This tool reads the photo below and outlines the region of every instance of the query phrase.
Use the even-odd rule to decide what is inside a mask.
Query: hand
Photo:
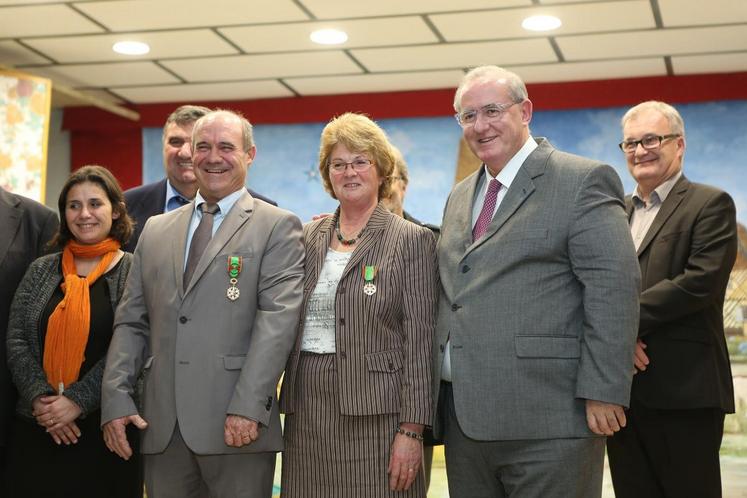
[[[587,423],[590,430],[594,433],[600,435],[612,436],[616,432],[626,425],[626,417],[622,406],[605,402],[586,399],[586,406]]]
[[[145,429],[148,425],[146,421],[137,414],[127,416],[114,419],[103,425],[104,440],[110,451],[114,452],[122,458],[128,461],[132,454],[132,450],[126,436],[126,426],[132,422],[138,429]]]
[[[59,428],[51,429],[47,429],[47,431],[58,446],[63,443],[67,445],[78,443],[78,438],[81,437],[81,432],[74,421]]]
[[[229,446],[238,448],[250,444],[259,438],[259,431],[258,422],[239,415],[227,415],[224,427],[224,442]]]
[[[73,422],[79,417],[82,411],[80,407],[73,401],[63,395],[55,395],[51,396],[39,396],[32,401],[32,413],[39,425],[46,428],[47,432],[59,430]]]
[[[635,364],[634,374],[640,371],[645,371],[650,361],[644,350],[648,347],[641,339],[638,339],[636,343],[634,358],[634,366]]]
[[[322,214],[313,215],[312,217],[312,221],[316,221],[332,216],[332,214],[330,213],[320,213]]]
[[[422,461],[422,442],[412,437],[397,433],[394,438],[388,468],[390,489],[394,491],[401,491],[408,490],[415,480],[419,472]],[[400,424],[401,428],[407,431],[414,432],[422,434],[423,426],[416,424]]]

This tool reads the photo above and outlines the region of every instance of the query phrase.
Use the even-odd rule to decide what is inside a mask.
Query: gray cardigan
[[[7,335],[7,360],[14,384],[19,392],[19,398],[16,408],[17,413],[26,417],[32,417],[32,400],[39,395],[53,395],[57,392],[47,381],[42,365],[41,349],[39,341],[39,324],[43,311],[55,290],[63,282],[60,268],[61,252],[38,258],[31,264],[18,287],[11,306]],[[81,418],[100,407],[101,381],[106,359],[102,358],[80,379],[65,389],[65,396],[76,403],[82,409]],[[115,310],[123,292],[126,280],[132,261],[132,254],[125,253],[115,271],[110,273],[104,277],[109,287],[112,309]]]

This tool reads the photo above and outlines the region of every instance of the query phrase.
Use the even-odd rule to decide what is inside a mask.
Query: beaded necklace
[[[365,229],[365,226],[353,239],[345,239],[342,234],[340,230],[339,218],[337,218],[335,226],[335,230],[337,238],[340,243],[345,246],[350,246],[355,244],[359,240]]]

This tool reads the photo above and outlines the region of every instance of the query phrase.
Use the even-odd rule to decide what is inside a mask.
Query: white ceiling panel
[[[53,1],[47,0],[0,0],[0,6],[8,6],[12,5],[19,6],[33,4],[38,4],[43,3],[47,4],[56,3],[64,3],[64,0],[51,0]]]
[[[701,0],[658,0],[664,27],[743,23],[747,22],[747,0],[709,0],[705,2]]]
[[[13,41],[0,41],[0,62],[7,65],[32,64],[43,64],[51,62],[51,61],[26,48],[22,45]]]
[[[659,30],[606,34],[559,37],[555,39],[567,61],[590,59],[644,57],[648,56],[694,54],[713,52],[736,51],[747,50],[747,25],[737,25],[718,28],[700,28]]]
[[[122,1],[98,1],[82,3],[75,3],[76,7],[112,30],[119,31],[130,31],[154,29],[175,29],[208,26],[251,24],[273,22],[308,20],[308,16],[291,0],[253,0],[249,2],[242,0],[124,0]]]
[[[278,82],[273,80],[227,83],[192,84],[121,88],[112,88],[112,91],[129,101],[136,103],[175,102],[195,102],[241,100],[283,97],[293,96],[292,92]]]
[[[237,53],[235,49],[210,29],[195,30],[148,32],[133,34],[124,33],[120,34],[94,35],[82,37],[71,37],[32,39],[23,40],[28,45],[62,63],[100,62],[181,57],[191,56],[196,57],[211,55],[223,55]],[[133,40],[148,43],[152,49],[149,53],[141,56],[125,56],[113,52],[112,47],[116,41]]]
[[[343,76],[304,78],[292,78],[283,80],[301,95],[347,94],[354,93],[399,91],[448,88],[455,88],[465,72],[458,70],[445,71],[375,74],[370,74]]]
[[[713,73],[742,72],[747,71],[747,52],[740,52],[742,53],[715,54],[692,56],[678,56],[672,57],[672,64],[675,74],[698,74]]]
[[[198,59],[164,61],[163,65],[188,81],[193,82],[205,82],[232,79],[256,79],[335,74],[342,73],[358,73],[362,70],[347,56],[341,51],[331,52],[327,51],[312,53],[294,53],[221,57]]]
[[[608,1],[606,0],[538,0],[540,4],[557,4],[580,3],[598,3],[601,1]]]
[[[304,23],[225,28],[218,31],[248,53],[294,51],[349,48],[431,43],[438,42],[438,38],[426,24],[422,17],[416,16]],[[309,37],[315,29],[333,28],[345,31],[350,38],[343,45],[325,46],[312,42]],[[387,32],[387,37],[381,34]]]
[[[0,7],[0,38],[11,38],[32,36],[78,34],[102,32],[103,29],[66,5],[47,5],[12,7]]]
[[[548,36],[548,32],[530,32],[522,28],[521,23],[527,17],[534,15],[552,15],[558,17],[563,23],[560,28],[552,32],[552,36],[570,34],[652,28],[656,26],[649,0],[632,0],[627,1],[582,5],[566,5],[547,7],[539,7],[434,15],[430,17],[436,27],[448,41],[459,41]]]
[[[85,87],[105,87],[123,85],[139,85],[173,83],[179,83],[178,79],[152,62],[141,62],[97,64],[56,66],[47,68],[43,67],[29,68],[33,73],[52,79],[57,82],[76,88]]]
[[[53,83],[52,96],[52,107],[65,107],[90,106],[91,104],[90,100],[77,99],[66,93],[55,91],[55,87]],[[80,90],[80,93],[84,95],[100,99],[113,104],[122,104],[123,101],[110,93],[102,90],[89,90]]]
[[[456,2],[452,0],[379,0],[375,1],[355,0],[299,0],[307,9],[319,19],[334,19],[373,16],[384,16],[427,13],[432,12],[444,12],[481,9],[490,9],[520,6],[527,6],[532,4],[532,0],[460,0]]]
[[[550,62],[558,61],[556,55],[548,41],[543,39],[526,39],[528,40],[476,43],[461,43],[393,48],[351,50],[352,55],[370,71],[401,71],[435,69],[461,68],[487,64],[507,65],[521,63]]]
[[[522,66],[510,66],[509,69],[520,75],[526,83],[540,83],[594,80],[650,76],[665,76],[668,72],[663,58],[648,58],[646,59],[564,63],[546,64]]]

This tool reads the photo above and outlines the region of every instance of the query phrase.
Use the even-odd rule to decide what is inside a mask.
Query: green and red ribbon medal
[[[365,295],[371,296],[377,292],[377,288],[374,282],[375,277],[378,271],[377,267],[372,265],[370,266],[367,265],[363,267],[363,274],[364,282],[363,291]]]
[[[229,279],[229,286],[226,295],[229,300],[234,301],[238,299],[240,295],[240,290],[236,285],[238,281],[238,276],[240,275],[242,268],[242,256],[228,256],[228,268],[227,268]]]

